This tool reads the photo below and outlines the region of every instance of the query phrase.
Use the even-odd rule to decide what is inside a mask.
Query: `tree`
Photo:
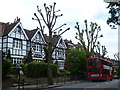
[[[53,46],[52,41],[52,36],[53,38],[52,32],[53,34],[56,30],[60,29],[61,30],[60,28],[65,25],[67,24],[64,24],[59,27],[55,29],[54,28],[55,24],[56,26],[56,22],[58,18],[58,17],[63,16],[63,14],[59,15],[57,15],[57,12],[61,11],[59,10],[56,11],[55,8],[56,3],[53,4],[53,7],[52,5],[46,6],[46,2],[44,5],[45,13],[47,15],[44,15],[40,8],[38,7],[40,6],[37,6],[37,10],[40,15],[40,16],[42,19],[45,25],[45,26],[42,26],[42,24],[40,20],[41,20],[35,12],[34,15],[36,18],[37,19],[32,18],[33,20],[37,20],[39,22],[40,28],[43,34],[44,28],[46,26],[48,29],[49,33],[49,37],[47,50],[47,54],[48,58],[47,57],[48,61],[47,59],[48,65],[48,83],[49,85],[53,85],[53,81],[52,68],[52,53],[55,47],[52,48],[52,44]],[[60,35],[64,33],[65,32],[71,28],[67,28],[66,30],[59,34]]]
[[[10,48],[7,52],[7,56],[6,57],[7,59],[11,59],[11,55]]]
[[[100,42],[98,40],[96,47],[96,52],[95,52],[97,57],[105,58],[105,56],[107,53],[106,47],[103,45],[101,46]]]
[[[87,59],[88,58],[93,54],[94,54],[94,50],[97,42],[98,37],[99,38],[104,36],[102,35],[99,36],[99,33],[101,30],[100,26],[97,25],[99,24],[91,22],[90,26],[90,30],[88,30],[88,27],[87,20],[86,20],[84,21],[85,25],[86,28],[82,30],[81,30],[78,22],[77,21],[75,28],[79,31],[76,33],[76,37],[75,38],[80,41],[80,43],[83,47],[84,50],[86,54]],[[85,42],[85,38],[86,36],[87,38],[87,42]],[[85,37],[84,36],[85,34]]]
[[[79,49],[73,49],[69,51],[68,58],[66,61],[67,65],[67,70],[70,71],[71,75],[74,76],[80,77],[80,75],[85,76],[86,72],[87,74],[87,70],[86,66],[87,68],[86,64],[87,66],[86,61],[86,56],[84,51],[80,51]]]
[[[25,59],[24,63],[28,63],[33,61],[32,55],[32,51],[30,47],[30,51],[28,53],[26,58]]]
[[[107,8],[109,8],[109,10],[110,18],[109,16],[107,20],[107,24],[108,24],[112,23],[116,25],[120,25],[120,1],[118,2],[109,2],[109,4]],[[111,25],[110,24],[110,26],[111,26]]]

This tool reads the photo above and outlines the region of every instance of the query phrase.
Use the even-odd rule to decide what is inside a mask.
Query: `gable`
[[[56,47],[61,48],[65,48],[66,49],[67,48],[65,43],[63,39],[62,40],[62,36],[58,41]]]
[[[46,44],[45,40],[40,30],[38,28],[35,34],[34,34],[31,40],[31,41],[36,42],[42,44]]]
[[[16,37],[20,38],[20,37],[23,38],[23,37],[27,39],[28,41],[28,38],[20,22],[18,22],[11,30],[8,34],[8,36],[14,37],[14,32],[16,35]],[[19,35],[20,35],[22,36],[19,37]],[[17,36],[17,35],[18,35],[18,36]]]

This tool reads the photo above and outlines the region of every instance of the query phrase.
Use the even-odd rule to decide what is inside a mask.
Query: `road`
[[[63,89],[76,90],[100,90],[98,89],[103,90],[120,90],[120,80],[114,80],[112,81],[97,82],[85,82],[72,85],[68,85],[54,88],[51,88],[51,90],[54,90],[59,89],[57,90],[62,89],[65,90]],[[47,89],[46,89],[44,90],[49,90]],[[50,90],[50,88],[48,89]]]

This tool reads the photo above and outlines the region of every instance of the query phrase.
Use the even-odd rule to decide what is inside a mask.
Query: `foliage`
[[[2,75],[3,79],[10,73],[11,67],[11,59],[3,59],[2,62]]]
[[[109,8],[109,11],[110,17],[108,17],[107,24],[114,23],[112,24],[118,25],[119,24],[120,26],[119,18],[120,14],[119,16],[120,6],[120,2],[110,2],[107,8]]]
[[[81,30],[78,21],[76,24],[75,28],[76,28],[78,32],[76,33],[76,37],[75,37],[78,41],[79,39],[80,45],[82,45],[83,48],[85,52],[87,57],[89,57],[94,53],[95,53],[94,49],[95,49],[97,41],[98,38],[103,37],[103,35],[99,35],[99,33],[101,30],[100,26],[97,25],[99,24],[91,22],[90,25],[90,30],[88,29],[88,25],[87,20],[84,21],[85,25],[85,29],[83,29]],[[87,40],[87,42],[84,41]]]
[[[57,65],[56,64],[52,64],[52,70],[53,76],[56,76],[57,74]]]
[[[20,65],[22,68],[23,73],[26,74],[26,69],[28,64],[20,64]]]
[[[17,70],[13,68],[14,66],[15,68],[16,64],[11,64],[11,68],[13,69],[10,70],[10,74],[14,75],[18,74]]]
[[[11,59],[11,55],[10,52],[11,54],[10,50],[10,48],[7,52],[7,54],[6,58]]]
[[[25,73],[27,77],[37,78],[40,77],[46,77],[47,75],[47,70],[48,64],[43,62],[30,62],[32,63],[28,63],[28,65],[26,67],[26,73]],[[57,71],[57,66],[56,65],[52,65],[53,75],[56,75]]]
[[[67,70],[72,74],[70,75],[74,75],[79,76],[82,72],[86,72],[87,70],[86,65],[87,67],[86,60],[86,56],[84,51],[79,51],[79,49],[73,49],[69,51],[68,58],[66,62],[67,62]]]
[[[70,72],[67,70],[58,70],[57,75],[60,76],[66,76],[70,75]]]
[[[30,51],[28,53],[27,57],[25,59],[24,63],[28,63],[33,61],[32,55],[32,51],[30,47]]]
[[[120,65],[117,70],[117,72],[120,79]]]

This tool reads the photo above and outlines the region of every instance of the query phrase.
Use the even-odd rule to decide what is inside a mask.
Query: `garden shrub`
[[[53,76],[56,77],[57,75],[57,65],[56,64],[52,64]]]
[[[66,70],[61,70],[63,71],[59,71],[57,72],[58,76],[69,76],[70,74],[70,72]]]
[[[2,75],[3,79],[10,73],[11,67],[11,59],[3,59],[2,62]]]
[[[27,77],[37,78],[40,77],[47,77],[47,70],[48,64],[43,62],[32,62],[27,64],[25,72],[27,73],[25,73]],[[56,65],[52,65],[53,75],[54,77],[57,73],[57,66]]]

